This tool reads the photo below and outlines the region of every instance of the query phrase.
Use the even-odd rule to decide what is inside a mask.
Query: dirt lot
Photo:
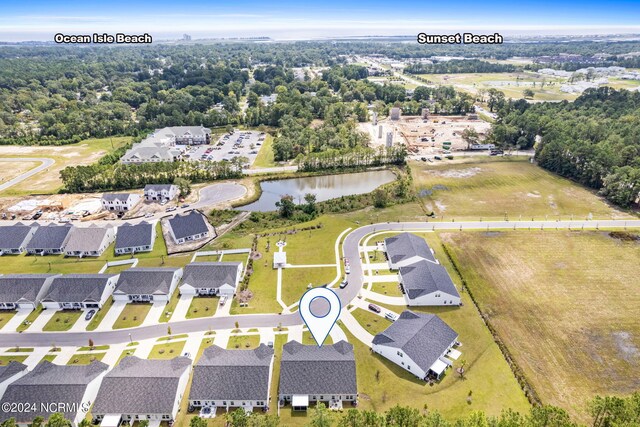
[[[510,231],[506,232],[491,232],[444,233],[440,236],[451,252],[461,273],[483,312],[507,347],[543,402],[565,408],[581,422],[587,422],[586,402],[596,395],[625,395],[640,389],[640,325],[637,314],[640,303],[637,268],[640,257],[640,241],[628,240],[608,232],[544,231]]]
[[[467,144],[463,139],[461,135],[464,129],[468,128],[475,129],[480,136],[480,140],[484,139],[492,124],[479,119],[472,120],[467,117],[455,116],[433,116],[425,120],[418,116],[402,116],[399,121],[391,121],[390,119],[380,120],[375,127],[370,123],[361,124],[360,129],[370,134],[373,145],[385,145],[387,132],[393,132],[393,143],[406,143],[410,148],[416,150],[411,154],[430,155],[442,153],[443,142],[451,141],[451,150],[462,150],[467,148]],[[383,126],[382,138],[378,138],[380,125]]]

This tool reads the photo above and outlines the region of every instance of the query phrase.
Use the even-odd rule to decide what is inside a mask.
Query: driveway
[[[15,332],[18,326],[20,326],[27,317],[33,310],[31,309],[18,309],[15,315],[6,323],[1,332]]]
[[[38,316],[28,328],[27,331],[30,332],[41,332],[43,328],[49,321],[57,312],[57,310],[50,309],[46,309],[41,312]]]
[[[86,313],[90,310],[83,310],[81,315],[79,318],[70,329],[70,331],[78,332],[79,331],[86,331],[86,326],[90,323],[91,319],[87,320],[85,319]]]
[[[143,322],[141,326],[145,326],[154,325],[158,324],[161,316],[164,316],[164,312],[167,306],[167,302],[161,301],[159,302],[154,302],[151,307],[151,308]]]
[[[107,313],[98,326],[97,330],[101,331],[106,330],[111,330],[113,325],[118,318],[123,309],[125,308],[127,303],[124,301],[114,301],[112,305]]]
[[[185,320],[190,306],[193,298],[193,296],[189,295],[181,295],[174,311],[171,317],[171,321],[180,320]]]

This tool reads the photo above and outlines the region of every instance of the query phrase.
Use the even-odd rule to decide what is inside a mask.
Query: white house
[[[273,257],[273,269],[284,268],[285,268],[287,262],[286,253],[287,252],[281,251],[277,251],[279,252],[274,252]]]
[[[439,379],[452,361],[445,357],[457,342],[458,334],[436,315],[419,313],[406,310],[384,331],[376,335],[373,340],[372,350],[421,379],[435,378]]]
[[[11,361],[6,365],[0,366],[0,400],[7,389],[8,385],[12,383],[23,376],[28,372],[27,366],[19,362],[15,361]]]
[[[37,226],[29,226],[18,223],[17,224],[8,226],[0,226],[0,255],[17,255],[25,252],[27,245],[34,235],[37,228]]]
[[[35,309],[47,293],[54,278],[60,276],[53,274],[16,274],[14,275],[6,275],[0,276],[0,310]]]
[[[228,350],[214,345],[207,347],[194,367],[192,383],[189,398],[189,404],[197,408],[223,408],[228,411],[234,408],[242,408],[246,411],[252,411],[257,408],[267,411],[269,403],[269,394],[272,378],[274,355],[274,350],[262,343],[257,349],[243,350]]]
[[[410,265],[422,260],[437,262],[431,249],[423,238],[410,233],[405,232],[393,237],[388,238],[384,240],[385,251],[388,261],[390,270],[396,270],[401,267]]]
[[[345,341],[340,341],[332,345],[304,345],[296,341],[290,341],[284,345],[281,360],[279,391],[279,400],[292,405],[293,410],[306,410],[312,402],[326,402],[330,408],[342,408],[343,402],[357,403],[356,364],[352,345]]]
[[[113,296],[114,301],[141,302],[147,303],[152,302],[168,302],[182,276],[183,272],[183,268],[131,268],[121,272],[119,276]]]
[[[210,235],[209,227],[206,218],[200,212],[193,210],[188,213],[183,215],[176,215],[172,218],[168,220],[169,231],[176,244],[183,244],[189,241],[193,241],[205,239]]]
[[[214,296],[225,296],[232,297],[235,293],[240,279],[242,275],[243,266],[241,262],[195,262],[189,264],[184,268],[184,272],[179,290],[181,295]]]
[[[144,189],[144,197],[146,201],[151,202],[157,201],[160,202],[165,202],[173,200],[178,194],[178,187],[173,184],[147,184]]]
[[[137,421],[146,420],[160,422],[166,422],[175,420],[185,391],[191,369],[191,359],[184,357],[178,357],[168,360],[151,360],[143,359],[133,356],[124,357],[121,362],[105,375],[92,408],[92,413],[95,421],[100,422],[102,427],[118,427],[123,420],[131,424]]]
[[[116,255],[133,254],[141,252],[149,252],[153,250],[155,239],[156,238],[155,225],[144,221],[137,224],[132,224],[126,223],[120,226],[117,233],[115,247],[114,251]]]
[[[116,237],[116,231],[114,227],[100,227],[94,224],[88,227],[74,227],[70,234],[69,239],[65,247],[65,255],[71,257],[100,257],[104,252],[114,241]]]
[[[46,361],[42,361],[32,370],[25,375],[8,385],[0,404],[2,408],[8,407],[17,411],[0,411],[0,423],[12,417],[20,427],[30,425],[35,417],[42,416],[46,422],[51,415],[59,412],[75,426],[86,416],[86,410],[94,401],[101,381],[109,366],[99,361],[95,361],[85,365],[59,365]],[[34,410],[27,411],[18,409],[28,401]]]
[[[440,264],[423,260],[409,266],[400,267],[398,276],[408,306],[435,306],[460,305],[461,301],[460,296],[446,269]]]
[[[124,193],[105,193],[102,197],[101,201],[103,208],[108,211],[126,212],[131,210],[140,202],[141,198],[138,194]]]
[[[118,275],[99,274],[69,274],[55,277],[51,283],[48,291],[41,301],[43,308],[57,310],[65,310],[100,309],[108,300],[115,288],[118,279]]]

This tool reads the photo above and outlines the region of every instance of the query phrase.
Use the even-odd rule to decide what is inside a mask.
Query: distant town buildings
[[[157,130],[150,134],[138,144],[134,144],[132,148],[125,153],[120,162],[127,164],[166,161],[175,161],[181,158],[184,151],[180,146],[209,144],[211,139],[211,130],[202,126],[179,126],[175,127],[167,127]]]

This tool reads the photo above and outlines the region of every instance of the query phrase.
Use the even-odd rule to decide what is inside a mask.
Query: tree
[[[180,195],[184,197],[185,197],[191,193],[191,182],[188,180],[184,178],[177,178],[174,180],[174,184],[179,187]]]
[[[88,340],[88,345],[91,351],[92,350],[94,349],[94,341],[91,339]]]
[[[31,425],[31,427],[41,427],[44,423],[44,419],[42,416],[39,416],[35,417]],[[4,425],[3,427],[5,427]]]
[[[479,139],[479,136],[476,130],[472,128],[465,128],[462,133],[461,135],[463,140],[467,143],[467,150],[469,150],[473,144],[477,144]]]
[[[317,212],[316,198],[316,194],[308,193],[304,195],[304,199],[306,203],[303,207],[303,211],[307,214],[311,216],[315,216]]]
[[[394,426],[403,427],[418,426],[421,416],[417,408],[402,407],[397,405],[389,409],[386,413],[386,422],[387,426]]]
[[[524,98],[526,98],[533,99],[535,95],[534,91],[530,89],[527,89],[523,91]]]
[[[45,427],[72,427],[72,423],[70,420],[66,419],[62,413],[53,413],[49,418],[46,424],[45,423]]]
[[[293,216],[295,209],[295,204],[293,200],[293,196],[289,195],[283,195],[280,200],[281,201],[276,202],[276,206],[279,210],[279,215],[283,218],[290,218]]]
[[[385,208],[388,204],[389,195],[388,194],[384,189],[379,188],[374,191],[373,194],[374,206],[377,208]]]
[[[15,421],[15,418],[8,418],[7,420],[3,421],[0,425],[0,427],[16,427],[17,425]],[[36,418],[38,418],[37,416]]]
[[[140,420],[138,424],[138,427],[148,427],[149,425],[149,420],[145,419],[144,420]]]
[[[310,427],[329,427],[333,424],[332,417],[333,419],[331,412],[326,408],[325,403],[319,402],[313,410],[311,414],[311,420],[309,424]]]
[[[244,409],[239,408],[234,411],[229,412],[225,415],[228,425],[232,427],[247,427],[248,423],[249,417]]]
[[[204,419],[196,415],[196,416],[193,417],[190,422],[190,427],[207,427],[207,421]]]

